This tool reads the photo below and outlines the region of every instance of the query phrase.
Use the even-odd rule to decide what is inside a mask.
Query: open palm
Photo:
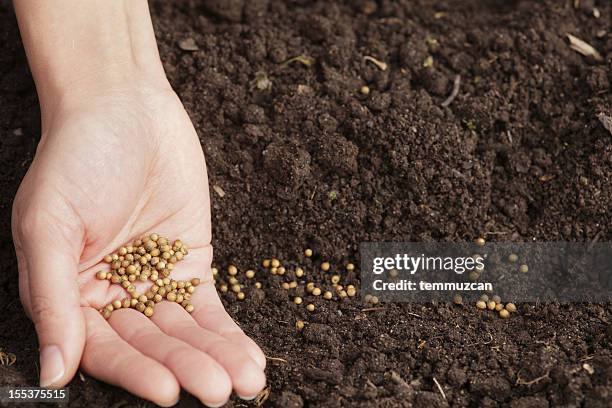
[[[242,332],[225,311],[217,295],[210,273],[212,257],[209,195],[204,157],[197,135],[177,96],[170,90],[146,90],[142,87],[125,87],[80,99],[78,106],[65,103],[47,121],[36,156],[19,190],[13,208],[13,231],[20,272],[20,295],[25,308],[35,324],[41,348],[41,382],[49,386],[62,386],[71,379],[79,365],[92,376],[120,386],[137,395],[165,406],[175,404],[181,386],[209,406],[223,405],[233,389],[244,398],[253,398],[265,386],[265,357],[257,345]],[[100,262],[103,256],[130,241],[152,231],[173,240],[179,238],[189,246],[189,254],[171,272],[174,279],[200,278],[202,283],[191,298],[195,311],[190,315],[178,304],[165,301],[157,304],[151,320],[133,309],[122,309],[114,312],[108,321],[96,310],[113,300],[128,296],[121,287],[95,279],[95,272],[109,267]]]

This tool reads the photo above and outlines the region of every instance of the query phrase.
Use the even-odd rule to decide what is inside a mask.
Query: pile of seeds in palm
[[[178,239],[172,242],[168,239],[154,233],[135,240],[129,244],[121,247],[115,252],[104,257],[104,262],[110,265],[110,271],[99,271],[95,276],[101,280],[108,280],[113,284],[121,285],[130,295],[122,300],[115,300],[99,310],[107,320],[113,311],[122,308],[132,308],[150,317],[154,314],[155,304],[165,300],[178,303],[189,313],[193,312],[194,308],[190,301],[196,287],[201,281],[197,278],[186,280],[175,280],[170,278],[174,265],[183,259],[188,253],[188,248]],[[152,282],[151,286],[143,293],[138,292],[135,285],[136,281],[145,282]]]

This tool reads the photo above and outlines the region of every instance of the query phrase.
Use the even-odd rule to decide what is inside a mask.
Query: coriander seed
[[[313,253],[312,249],[307,248],[306,250],[305,248],[304,255],[307,257],[312,257]]]
[[[316,309],[315,308],[314,304],[308,304],[306,307],[306,309],[310,312],[312,312]]]
[[[529,265],[523,264],[519,266],[519,272],[523,273],[527,273],[529,269],[528,266]]]
[[[294,298],[294,302],[296,305],[300,305],[302,302],[303,301],[301,297],[297,296]]]
[[[247,279],[251,279],[254,278],[255,274],[255,271],[253,270],[247,270],[245,273],[245,275]]]
[[[301,320],[297,320],[295,324],[295,326],[297,330],[301,330],[303,329],[305,325],[303,321]]]
[[[328,262],[322,262],[320,266],[321,270],[325,272],[329,271],[330,267],[330,263]]]
[[[244,292],[238,292],[237,296],[238,300],[243,300],[245,299],[245,295]]]
[[[505,309],[509,312],[511,313],[516,312],[517,308],[515,304],[513,303],[508,303],[505,305]]]
[[[479,309],[483,310],[487,308],[487,305],[484,300],[480,300],[476,302],[476,307]]]
[[[499,316],[503,319],[507,319],[510,315],[510,314],[507,309],[503,309],[499,310]]]

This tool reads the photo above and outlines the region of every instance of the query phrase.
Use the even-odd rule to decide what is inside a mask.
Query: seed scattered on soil
[[[524,264],[523,264],[519,266],[519,272],[523,273],[527,273],[529,270],[528,265]]]
[[[295,324],[296,329],[298,330],[302,330],[304,328],[305,324],[302,320],[297,320]]]
[[[510,315],[510,314],[507,309],[503,309],[499,310],[499,316],[504,319],[507,319]]]
[[[312,257],[313,253],[312,249],[305,249],[304,254],[307,257]]]
[[[480,300],[476,302],[476,307],[481,310],[483,310],[487,308],[487,305],[485,301],[481,300]]]
[[[512,263],[514,263],[518,261],[518,255],[516,254],[510,254],[508,257],[508,261]]]
[[[515,304],[513,303],[508,303],[505,305],[505,309],[509,312],[512,313],[516,312],[517,309]]]
[[[463,304],[463,299],[461,295],[459,294],[455,294],[453,298],[453,303],[459,305]]]
[[[370,88],[366,85],[362,86],[359,90],[361,94],[365,95],[369,95],[370,91]]]
[[[483,247],[486,243],[485,239],[481,237],[478,238],[474,240],[476,241],[474,241],[476,245]]]
[[[593,46],[582,40],[568,33],[566,35],[569,41],[571,49],[579,53],[584,56],[593,58],[597,61],[603,61],[603,57]]]
[[[306,307],[306,309],[310,312],[312,312],[316,309],[315,308],[314,304],[308,304]]]
[[[330,267],[330,266],[329,262],[323,262],[320,266],[321,270],[325,272],[329,271]]]

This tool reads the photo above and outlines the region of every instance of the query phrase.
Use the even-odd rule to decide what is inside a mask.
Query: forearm
[[[159,56],[146,0],[13,0],[23,41],[37,89],[43,114],[68,93],[75,94],[91,92],[91,88],[102,89],[122,83],[129,83],[136,78],[165,82],[165,77]]]

